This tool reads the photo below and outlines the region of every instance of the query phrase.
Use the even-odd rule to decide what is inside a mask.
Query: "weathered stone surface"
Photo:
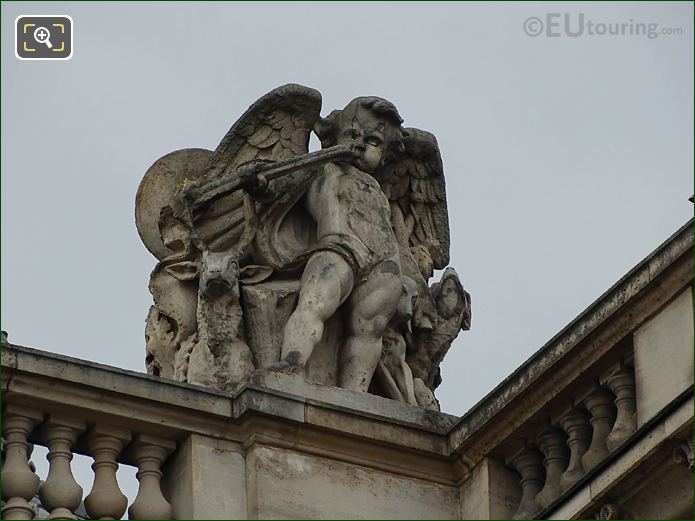
[[[275,390],[292,395],[304,397],[308,401],[315,403],[329,404],[337,409],[345,408],[362,411],[370,415],[386,417],[402,423],[417,425],[424,429],[440,433],[447,432],[456,421],[457,417],[436,411],[425,410],[408,404],[400,403],[377,396],[366,396],[361,392],[308,383],[305,379],[298,375],[278,373],[268,373],[256,376],[252,385]]]
[[[614,404],[614,396],[606,389],[599,387],[594,390],[584,399],[583,403],[591,415],[592,438],[591,443],[588,449],[582,456],[582,466],[585,472],[589,471],[595,466],[605,459],[609,452],[607,445],[607,439],[612,429],[616,415]]]
[[[460,519],[511,519],[521,498],[521,488],[518,475],[498,461],[493,458],[486,458],[475,466],[469,477],[460,487]]]
[[[617,416],[612,430],[607,439],[607,448],[612,451],[636,431],[636,397],[634,368],[630,367],[623,367],[606,378],[606,384],[611,390],[616,397],[615,404],[617,411]]]
[[[284,327],[297,304],[300,284],[298,280],[281,280],[242,286],[242,299],[244,306],[249,344],[253,352],[257,367],[265,368],[280,361],[281,357]],[[334,316],[326,322],[321,339],[315,347],[306,364],[304,376],[308,382],[333,386],[338,386],[339,349],[340,341],[344,334],[344,328],[339,316]]]
[[[532,519],[534,514],[540,506],[536,498],[542,487],[545,479],[545,473],[543,465],[543,455],[536,449],[532,447],[524,447],[507,461],[507,465],[515,469],[521,477],[520,483],[521,487],[521,499],[512,519]]]
[[[249,480],[249,517],[263,519],[453,519],[459,518],[456,488],[402,477],[324,458],[265,446],[257,446],[249,453],[247,461]]]
[[[447,433],[455,421],[455,417],[363,393],[308,383],[300,376],[272,373],[267,376],[283,382],[282,390],[246,387],[233,396],[225,396],[220,392],[23,348],[10,346],[22,369],[2,367],[6,373],[13,372],[4,396],[21,403],[38,404],[45,410],[66,410],[91,422],[109,419],[121,428],[100,429],[101,436],[117,435],[123,428],[134,434],[136,442],[118,456],[120,462],[143,465],[145,458],[151,465],[146,469],[152,478],[156,476],[155,462],[138,450],[139,444],[160,444],[169,450],[176,441],[177,448],[162,469],[162,487],[166,501],[172,505],[175,518],[245,519],[251,516],[245,504],[255,482],[247,472],[250,468],[253,449],[257,444],[269,443],[280,453],[296,453],[321,462],[320,469],[327,468],[326,489],[340,495],[342,468],[355,469],[382,488],[375,488],[383,499],[373,499],[369,504],[374,516],[403,517],[405,508],[422,517],[453,518],[458,510],[458,498],[448,457]],[[151,478],[145,495],[151,511],[168,508],[155,493],[155,484]],[[353,505],[364,494],[372,494],[371,487],[366,485],[355,490],[350,501]],[[93,446],[80,446],[75,451],[92,455]],[[323,517],[333,517],[326,502]],[[311,479],[324,480],[323,470]],[[135,507],[142,514],[142,499]],[[392,496],[402,504],[389,504]],[[116,446],[109,447],[110,453],[119,452]],[[301,487],[308,482],[299,481],[296,486]],[[402,491],[393,496],[392,489]],[[404,503],[406,495],[412,504]],[[273,485],[262,479],[261,484]],[[171,404],[164,400],[168,394]]]
[[[543,487],[536,497],[536,501],[541,508],[546,507],[562,493],[561,478],[563,473],[567,467],[569,460],[569,452],[567,442],[567,437],[562,430],[552,427],[547,427],[540,435],[537,442],[539,449],[543,452],[544,458],[543,462],[546,470],[546,475]]]
[[[641,426],[657,413],[681,392],[693,384],[693,296],[691,288],[687,288],[672,301],[661,311],[636,331],[634,335],[637,418],[637,427]]]
[[[586,519],[608,498],[615,498],[620,509],[631,519],[679,519],[690,516],[693,503],[692,475],[686,466],[676,465],[669,457],[672,444],[671,439],[687,433],[687,437],[692,437],[693,397],[683,401],[660,421],[653,426],[598,474],[594,476],[562,504],[558,505],[544,517],[551,519]]]
[[[249,344],[253,352],[255,361],[258,367],[267,367],[281,359],[282,339],[282,334],[284,326],[295,307],[297,302],[299,289],[299,282],[295,280],[290,281],[276,281],[242,286],[242,301],[244,305],[246,323],[248,327],[248,336]]]
[[[352,423],[356,425],[355,434],[377,442],[388,440],[399,442],[407,438],[412,448],[422,451],[434,450],[436,454],[445,455],[448,450],[446,434],[457,420],[455,416],[411,406],[381,397],[338,388],[307,383],[303,377],[278,373],[261,376],[258,383],[241,388],[232,397],[227,393],[80,360],[65,356],[12,345],[2,353],[3,373],[7,378],[5,391],[21,403],[38,404],[47,399],[52,403],[60,403],[60,409],[90,420],[118,418],[118,423],[137,432],[144,424],[150,434],[168,437],[191,433],[233,439],[239,434],[236,420],[255,415],[274,417],[281,421],[305,423],[329,430]],[[317,413],[318,409],[330,411],[330,415]],[[6,362],[16,362],[17,368],[9,367]],[[353,422],[357,416],[363,423]]]
[[[422,380],[428,389],[433,391],[441,383],[440,364],[460,330],[469,330],[471,320],[471,308],[470,295],[464,289],[455,270],[447,267],[440,281],[432,285],[431,292],[435,303],[436,317],[432,329],[424,329],[418,330],[415,342],[417,349],[411,349],[407,358],[407,362],[412,368],[414,377]]]
[[[244,457],[240,447],[236,444],[195,435],[191,435],[180,447],[177,452],[164,469],[162,487],[165,496],[172,506],[175,519],[249,519],[246,502],[247,483]]]
[[[449,259],[449,229],[443,168],[437,142],[429,132],[404,128],[396,106],[381,98],[361,97],[321,119],[321,96],[316,90],[288,84],[263,96],[235,123],[214,152],[197,149],[179,150],[160,159],[148,170],[137,193],[136,221],[142,241],[159,261],[149,283],[155,303],[148,316],[146,334],[148,373],[230,391],[258,370],[300,373],[310,382],[379,394],[399,401],[434,409],[439,407],[433,393],[440,380],[439,365],[457,333],[470,325],[470,298],[451,269],[438,284],[427,286],[434,269],[444,269]],[[407,318],[394,322],[406,286],[416,295]],[[312,130],[321,141],[323,150],[309,153],[308,144]],[[411,366],[416,366],[420,382],[416,395]]]

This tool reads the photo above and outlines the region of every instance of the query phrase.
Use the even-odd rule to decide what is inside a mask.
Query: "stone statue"
[[[437,317],[433,328],[418,331],[407,356],[406,361],[413,373],[415,393],[419,404],[424,407],[428,403],[430,408],[439,408],[432,405],[436,402],[433,392],[441,384],[440,364],[460,330],[470,330],[471,315],[470,296],[464,289],[454,268],[447,268],[439,281],[431,286],[430,291],[436,303]]]
[[[154,302],[145,325],[148,373],[232,391],[253,374],[276,371],[301,375],[309,382],[375,393],[415,405],[437,408],[434,396],[440,362],[457,333],[470,318],[469,299],[453,270],[447,271],[439,284],[427,286],[434,269],[445,269],[449,259],[449,230],[442,162],[434,135],[405,127],[395,105],[378,97],[360,97],[324,118],[320,117],[321,97],[317,91],[297,84],[276,88],[253,104],[230,129],[215,151],[188,148],[163,156],[148,170],[137,192],[136,223],[143,242],[159,261],[149,280]],[[309,152],[308,143],[312,130],[321,141],[322,150]]]
[[[408,277],[402,276],[402,291],[397,309],[384,333],[382,340],[382,347],[376,376],[381,383],[384,393],[390,398],[414,405],[418,405],[415,393],[412,371],[406,361],[406,353],[412,331],[411,326],[411,320],[419,297],[415,282]]]

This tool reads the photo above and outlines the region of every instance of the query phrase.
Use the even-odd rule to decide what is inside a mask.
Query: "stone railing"
[[[238,519],[272,517],[330,517],[331,512],[346,518],[358,501],[376,517],[405,517],[409,511],[423,517],[456,518],[457,508],[454,471],[450,461],[446,434],[457,418],[375,396],[309,384],[287,375],[273,375],[270,381],[246,385],[234,395],[5,343],[2,347],[2,430],[7,455],[2,469],[3,519],[32,519],[36,513],[29,503],[37,492],[43,509],[48,510],[51,518],[77,518],[75,511],[82,501],[89,519],[120,519],[127,512],[130,519]],[[317,485],[298,492],[314,499],[293,498],[289,491],[284,497],[278,490],[303,485],[301,480],[286,479],[285,473],[296,473],[308,480],[307,469],[317,469],[316,483],[330,483],[341,488],[346,475],[363,473],[366,479],[345,489],[342,503],[331,494],[321,493]],[[81,489],[70,470],[74,453],[93,458],[94,483],[90,491]],[[115,478],[119,465],[137,466],[138,494],[130,507]],[[49,472],[43,483],[30,467],[28,455],[29,443],[48,448]],[[392,503],[380,501],[372,495],[375,480],[403,498]],[[408,504],[411,491],[417,491],[417,502]],[[283,469],[277,475],[271,470],[280,465]]]
[[[84,498],[85,509],[90,519],[121,519],[127,508],[130,519],[172,519],[172,507],[162,494],[160,484],[162,463],[176,449],[176,441],[130,430],[115,423],[93,422],[87,418],[14,403],[10,398],[3,408],[2,432],[5,439],[6,458],[2,470],[2,494],[6,501],[2,509],[2,519],[32,519],[35,513],[28,502],[38,493],[42,507],[48,511],[51,519],[76,519],[74,513],[83,500],[83,491],[70,470],[74,451],[93,457],[94,479],[92,489]],[[138,468],[139,491],[136,498],[129,508],[127,498],[120,490],[116,477],[119,461],[131,463]],[[28,449],[30,441],[48,448],[49,471],[46,480],[40,483],[39,478],[29,466]]]
[[[470,411],[450,433],[452,450],[460,455],[464,476],[461,490],[462,518],[560,519],[593,517],[613,512],[616,502],[632,503],[629,474],[639,468],[662,469],[654,460],[675,450],[686,461],[688,442],[692,437],[693,381],[693,233],[692,220],[625,276]],[[673,509],[645,515],[684,515],[678,509],[692,502],[692,486],[689,497],[673,499]],[[682,475],[686,466],[669,473]],[[646,512],[644,504],[634,508]],[[687,476],[680,481],[692,482]]]
[[[565,411],[544,417],[535,432],[529,429],[527,438],[515,441],[524,444],[505,463],[518,472],[520,478],[521,498],[513,517],[517,519],[530,519],[551,504],[588,472],[605,460],[610,453],[620,447],[636,430],[636,401],[634,368],[629,359],[601,375],[588,387],[573,389],[576,396],[569,400]]]

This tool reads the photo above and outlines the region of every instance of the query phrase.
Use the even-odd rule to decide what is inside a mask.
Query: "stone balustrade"
[[[636,394],[635,377],[633,368],[621,367],[619,370],[611,374],[604,380],[606,385],[615,397],[615,406],[617,411],[615,422],[610,433],[606,439],[606,444],[608,451],[613,450],[628,438],[637,429],[636,416]]]
[[[3,519],[33,519],[38,501],[51,519],[73,519],[86,516],[92,519],[210,519],[348,517],[357,502],[375,518],[414,516],[446,519],[455,517],[458,510],[456,478],[446,434],[458,418],[372,395],[305,383],[299,376],[274,374],[265,381],[249,383],[232,394],[97,364],[6,343],[2,345],[2,434],[7,455],[2,469]],[[71,469],[74,454],[92,457],[93,483],[90,490],[82,490]],[[116,476],[121,465],[137,467],[138,492],[130,505]],[[47,447],[48,472],[41,483],[29,462],[31,444]],[[345,476],[362,476],[349,481]]]
[[[537,443],[544,457],[543,462],[546,470],[543,487],[535,497],[538,507],[542,508],[548,505],[562,493],[562,476],[569,463],[568,437],[563,430],[555,427],[549,426],[540,433]]]
[[[5,451],[6,455],[1,475],[2,481],[2,494],[5,504],[1,513],[3,519],[32,519],[33,511],[30,507],[28,501],[33,498],[39,487],[39,478],[30,468],[28,458],[28,436],[42,419],[41,415],[33,411],[26,411],[8,404],[3,409],[2,432],[6,440]]]
[[[693,334],[693,230],[691,221],[667,240],[554,337],[460,420],[451,437],[470,475],[462,487],[462,518],[562,519],[614,515],[616,508],[600,508],[607,503],[637,518],[665,518],[684,515],[692,505],[692,482],[685,473],[692,467],[692,454],[686,441],[692,436],[692,405],[693,365],[692,356]],[[653,490],[659,490],[659,500],[636,494],[631,471],[649,477]],[[680,469],[669,467],[671,461],[689,462]]]
[[[522,449],[511,458],[508,462],[519,474],[521,478],[520,484],[521,488],[521,498],[513,519],[529,519],[538,508],[537,497],[541,490],[545,479],[545,473],[543,467],[543,456],[539,451],[532,447],[527,446]]]
[[[49,512],[49,519],[77,519],[75,512],[83,499],[83,490],[74,478],[71,468],[73,453],[79,451],[93,458],[94,483],[92,489],[83,500],[89,519],[120,519],[126,511],[127,499],[120,489],[116,477],[119,461],[123,455],[138,467],[139,492],[129,511],[130,519],[172,519],[172,508],[162,494],[160,484],[162,464],[176,448],[176,442],[140,433],[134,433],[120,427],[103,423],[92,423],[87,419],[15,404],[9,399],[3,406],[2,433],[6,441],[6,458],[2,471],[2,495],[5,502],[1,513],[4,520],[30,520],[36,515],[29,502],[37,493],[43,508]],[[49,472],[43,483],[30,467],[28,456],[29,441],[48,447]]]
[[[584,469],[582,465],[582,458],[588,449],[592,436],[592,432],[588,415],[584,410],[572,406],[566,413],[562,415],[558,421],[561,428],[568,436],[567,443],[570,453],[570,458],[568,463],[561,476],[561,491],[567,490],[584,475]]]
[[[585,475],[602,462],[637,430],[634,414],[636,410],[634,369],[630,364],[632,359],[630,354],[615,367],[600,375],[586,388],[575,388],[571,406],[559,415],[546,417],[547,427],[539,431],[523,450],[507,460],[507,465],[520,475],[521,498],[514,519],[532,519],[540,511],[551,504]]]

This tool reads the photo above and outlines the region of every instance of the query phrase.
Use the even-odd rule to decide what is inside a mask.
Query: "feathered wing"
[[[226,171],[230,171],[251,160],[283,160],[308,153],[308,148],[310,133],[320,114],[321,96],[318,91],[304,86],[290,84],[275,89],[261,98],[248,109],[230,129],[220,143],[210,161],[204,178],[212,179]],[[224,251],[233,247],[239,240],[245,227],[244,196],[242,191],[237,191],[215,201],[194,216],[194,224],[199,237],[211,251]]]
[[[249,108],[229,130],[215,151],[200,149],[186,149],[173,152],[157,160],[147,171],[138,189],[135,214],[138,231],[146,247],[157,259],[187,258],[192,255],[190,233],[183,229],[184,224],[173,217],[173,209],[181,199],[181,189],[188,183],[196,183],[213,179],[228,169],[234,169],[245,162],[255,159],[279,160],[307,153],[310,132],[320,113],[321,97],[318,91],[303,86],[290,84],[275,89],[261,98]],[[192,216],[196,233],[206,247],[213,251],[226,251],[235,246],[241,237],[245,226],[245,198],[241,190],[218,199]]]
[[[444,269],[449,261],[450,236],[443,166],[437,141],[433,135],[422,130],[407,128],[404,142],[405,150],[397,160],[387,167],[381,185],[391,204],[393,227],[401,247],[409,249],[420,265],[427,263],[427,259],[421,259],[424,248],[434,269]],[[422,276],[428,277],[424,272]]]

